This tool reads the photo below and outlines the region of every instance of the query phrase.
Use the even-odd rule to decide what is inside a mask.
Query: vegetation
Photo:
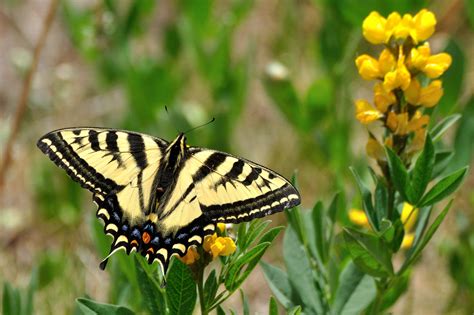
[[[9,102],[1,122],[0,135],[2,162],[0,169],[2,248],[2,314],[72,313],[79,314],[241,314],[259,313],[316,314],[449,313],[473,313],[474,277],[470,262],[474,251],[472,172],[474,102],[469,61],[474,24],[474,5],[469,1],[346,1],[152,1],[97,1],[90,5],[63,0],[37,11],[45,19],[38,27],[41,40],[10,50],[10,70],[0,69],[24,86],[18,101]],[[142,256],[117,253],[103,273],[97,263],[108,253],[110,242],[95,216],[90,196],[33,148],[38,136],[56,128],[78,125],[98,125],[138,131],[173,140],[177,131],[188,130],[214,118],[216,122],[187,134],[190,145],[214,148],[250,158],[291,177],[301,192],[303,204],[284,213],[237,225],[220,225],[216,234],[207,238],[202,248],[193,249],[183,258],[173,259],[165,281],[157,265],[148,265]],[[0,5],[0,13],[12,35],[8,42],[27,41],[18,11],[35,12],[35,3],[7,1]],[[418,294],[432,295],[436,305],[411,305]],[[418,278],[423,272],[445,274],[447,285],[434,277]],[[16,94],[0,84],[0,92],[8,100],[16,100]],[[432,285],[440,286],[452,295],[442,300]],[[438,263],[433,267],[422,258],[427,253]],[[423,287],[413,288],[413,278],[424,280]],[[259,268],[267,281],[257,279]]]

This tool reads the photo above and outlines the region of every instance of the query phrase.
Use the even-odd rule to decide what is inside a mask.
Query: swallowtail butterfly
[[[92,128],[69,128],[51,132],[39,139],[37,145],[55,164],[64,169],[71,178],[93,193],[93,201],[98,205],[97,216],[104,221],[104,232],[113,237],[110,253],[99,266],[104,269],[108,258],[118,250],[125,250],[127,254],[136,251],[144,255],[149,263],[159,262],[165,274],[172,255],[184,256],[190,247],[202,244],[205,236],[214,233],[217,222],[234,223],[248,221],[293,207],[300,203],[299,193],[286,179],[272,170],[251,161],[214,150],[187,146],[185,134],[181,133],[170,143],[162,139],[139,133],[112,129]]]

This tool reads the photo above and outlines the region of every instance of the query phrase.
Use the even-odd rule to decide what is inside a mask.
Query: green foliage
[[[268,303],[268,314],[279,314],[279,306],[288,314],[375,314],[387,309],[397,302],[409,286],[414,266],[447,214],[451,204],[439,204],[451,198],[469,172],[465,165],[472,163],[474,128],[474,98],[464,97],[467,84],[468,55],[463,46],[465,40],[451,35],[445,50],[453,57],[453,64],[443,76],[444,97],[433,111],[429,133],[423,149],[418,156],[401,156],[391,148],[386,148],[385,176],[364,167],[366,159],[353,153],[359,139],[353,116],[354,56],[364,49],[360,28],[363,19],[373,10],[385,15],[393,11],[413,13],[429,4],[426,0],[381,1],[320,0],[305,4],[288,0],[279,4],[282,30],[272,27],[271,51],[264,51],[264,67],[276,59],[283,72],[262,71],[262,52],[256,51],[255,38],[242,38],[242,30],[253,24],[262,4],[249,0],[239,0],[221,4],[217,1],[174,1],[170,8],[158,1],[99,1],[92,7],[61,0],[60,21],[75,49],[99,83],[85,93],[94,96],[119,90],[125,106],[104,122],[117,127],[145,132],[167,138],[216,117],[213,126],[189,134],[189,143],[235,153],[235,141],[243,112],[252,114],[246,95],[260,82],[263,86],[261,99],[274,107],[295,131],[296,144],[290,147],[297,162],[288,168],[300,168],[305,204],[315,199],[316,191],[325,197],[324,189],[342,190],[327,207],[317,201],[311,209],[300,208],[287,211],[288,228],[270,226],[269,221],[258,220],[233,227],[237,250],[233,255],[189,267],[174,258],[165,285],[156,265],[148,265],[143,258],[117,253],[108,265],[110,286],[105,305],[87,297],[83,282],[74,286],[76,301],[76,314],[147,314],[190,314],[200,307],[202,313],[235,314],[235,310],[225,309],[222,303],[236,292],[240,292],[243,314],[252,313],[252,297],[240,288],[259,264],[273,294]],[[36,163],[32,169],[35,215],[33,222],[47,230],[53,226],[68,234],[68,242],[57,242],[60,249],[39,255],[28,288],[20,289],[5,281],[2,296],[2,314],[34,314],[34,294],[39,290],[46,290],[60,279],[68,281],[70,269],[83,267],[78,253],[71,253],[70,243],[83,236],[82,230],[70,237],[70,233],[86,219],[98,257],[105,257],[110,247],[110,239],[103,234],[103,225],[90,215],[93,207],[78,186],[48,164]],[[469,262],[474,252],[474,233],[472,228],[464,227],[447,250],[450,272],[460,291],[474,301],[474,276]],[[351,205],[361,204],[369,225],[357,228],[348,221],[346,202]],[[275,246],[277,236],[284,230],[283,249],[277,263],[285,263],[283,268],[264,262],[264,254]],[[406,231],[401,216],[404,201],[418,207],[418,216],[412,231]],[[464,1],[465,25],[474,25],[473,1]],[[349,164],[360,194],[349,202],[344,195],[351,196]],[[306,18],[307,5],[310,18],[318,16],[317,23],[302,31],[301,26]],[[402,248],[404,236],[415,234],[411,248]],[[443,136],[454,134],[454,151],[443,140]],[[100,113],[100,105],[92,108]],[[280,144],[279,150],[289,150]],[[79,271],[77,277],[86,279]]]
[[[130,310],[119,305],[131,305],[136,312],[144,311],[155,314],[192,314],[198,299],[202,313],[206,314],[217,308],[236,291],[237,291],[256,266],[267,249],[282,229],[282,227],[267,228],[270,221],[255,220],[249,223],[243,223],[237,228],[236,242],[237,248],[235,253],[227,257],[221,257],[220,268],[212,268],[207,277],[204,277],[204,270],[210,261],[208,255],[201,248],[200,253],[201,258],[191,266],[186,265],[178,259],[173,259],[168,271],[166,280],[163,279],[155,265],[148,265],[142,257],[135,256],[134,260],[124,255],[118,257],[118,263],[111,262],[112,273],[121,275],[129,286],[125,286],[121,280],[116,286],[122,289],[114,293],[113,299],[118,304],[103,304],[87,299],[78,299],[77,303],[85,314],[102,311],[108,314],[126,314]]]

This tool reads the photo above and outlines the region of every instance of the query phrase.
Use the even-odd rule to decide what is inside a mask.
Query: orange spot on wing
[[[153,248],[151,247],[147,249],[147,253],[153,253],[154,254],[155,253]]]
[[[151,238],[150,234],[146,232],[145,231],[142,235],[142,239],[145,244],[148,244],[150,242]]]
[[[132,245],[138,246],[139,245],[137,240],[133,240],[129,243]]]

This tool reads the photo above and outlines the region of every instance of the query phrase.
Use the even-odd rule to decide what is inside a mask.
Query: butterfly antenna
[[[182,133],[184,133],[184,134],[188,133],[197,129],[208,125],[214,122],[215,121],[215,117],[214,116],[211,120],[203,124],[192,128]]]

